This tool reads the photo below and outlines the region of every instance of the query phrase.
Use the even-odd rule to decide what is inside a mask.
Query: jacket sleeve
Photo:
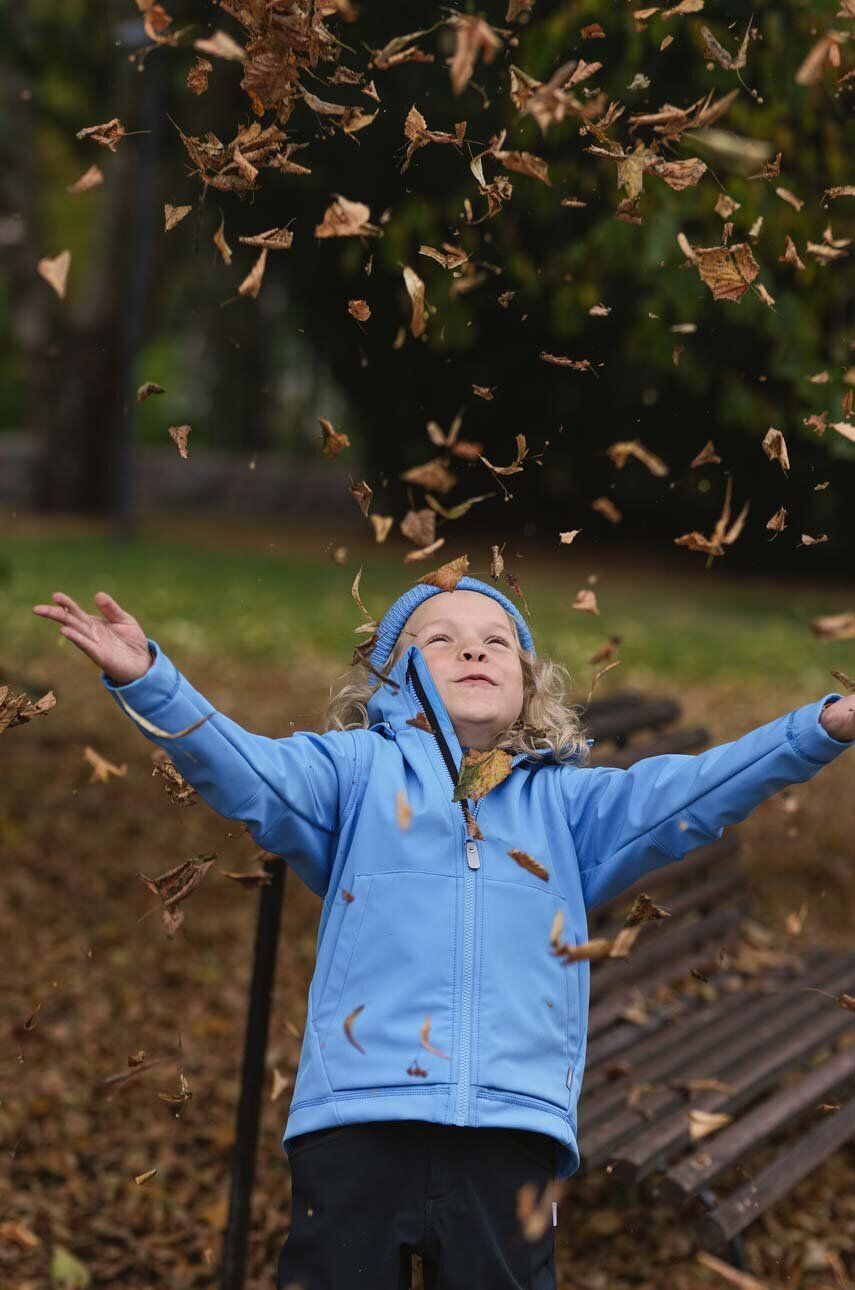
[[[818,719],[824,705],[842,696],[831,693],[729,742],[696,754],[666,754],[642,759],[629,769],[561,767],[563,800],[578,859],[587,910],[614,898],[648,871],[682,858],[688,851],[721,836],[724,827],[747,818],[755,806],[789,784],[807,781],[855,742],[837,740],[828,734]]]
[[[338,833],[360,777],[361,745],[351,731],[299,732],[277,739],[251,733],[218,711],[196,691],[152,639],[148,641],[154,660],[145,676],[120,686],[101,671],[100,681],[130,718],[124,703],[153,725],[171,733],[186,729],[208,713],[213,715],[193,732],[178,739],[162,738],[135,722],[147,739],[165,749],[182,776],[220,816],[246,821],[257,845],[282,857],[310,889],[323,897],[329,884]]]

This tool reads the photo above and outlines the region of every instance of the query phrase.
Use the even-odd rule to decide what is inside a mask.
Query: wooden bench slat
[[[698,885],[694,892],[684,891],[667,904],[671,918],[660,920],[643,929],[639,939],[626,959],[619,958],[596,960],[591,968],[591,991],[599,996],[618,986],[625,986],[627,973],[632,973],[639,987],[643,989],[643,977],[650,968],[656,966],[681,946],[680,934],[711,918],[719,907],[717,903],[745,886],[744,875],[732,867]],[[615,935],[626,920],[622,919],[599,934],[602,936]],[[695,911],[698,917],[690,923],[685,919]]]
[[[733,1237],[820,1164],[855,1135],[855,1098],[852,1098],[803,1137],[793,1146],[780,1154],[751,1180],[703,1218],[698,1225],[697,1231],[702,1244],[709,1249],[714,1249]]]
[[[805,992],[803,1000],[793,1000],[787,1009],[775,1008],[749,1029],[735,1033],[709,1048],[699,1044],[684,1069],[685,1076],[721,1078],[734,1085],[741,1077],[745,1085],[762,1092],[762,1077],[769,1079],[797,1059],[810,1042],[807,1028],[823,1000]],[[635,1181],[647,1175],[671,1152],[688,1142],[688,1104],[681,1093],[669,1088],[651,1094],[644,1108],[656,1121],[652,1128],[638,1132],[643,1117],[640,1111],[626,1108],[587,1135],[587,1154],[591,1169],[614,1158],[612,1174],[621,1181]],[[698,1109],[717,1109],[726,1097],[733,1100],[733,1095],[707,1093],[690,1105]],[[786,1053],[786,1045],[773,1049],[774,1042],[783,1033],[792,1033],[792,1026],[803,1028],[789,1041],[795,1050],[794,1056]],[[831,989],[846,981],[847,968],[831,977],[827,985]],[[845,1025],[851,1019],[837,1009],[826,1015],[836,1023],[841,1016]]]
[[[667,754],[688,754],[706,747],[709,743],[709,731],[704,727],[685,727],[672,732],[666,732],[653,739],[633,742],[619,748],[597,751],[596,747],[592,750],[591,765],[626,769],[645,758]]]
[[[798,982],[785,982],[782,990],[759,995],[745,991],[726,996],[672,1027],[653,1041],[649,1037],[625,1055],[632,1068],[632,1074],[607,1083],[585,1100],[580,1108],[580,1121],[587,1128],[620,1105],[631,1082],[650,1082],[671,1076],[711,1049],[733,1032],[756,1026],[767,1014],[787,1008],[794,997],[808,985],[821,988],[839,972],[839,966],[831,956],[825,964],[799,978]]]
[[[851,1046],[814,1068],[800,1080],[775,1092],[729,1126],[712,1136],[708,1144],[703,1141],[696,1152],[682,1160],[665,1174],[657,1189],[657,1196],[667,1203],[681,1205],[701,1188],[709,1185],[719,1174],[769,1138],[776,1130],[807,1110],[840,1083],[855,1077],[855,1046]]]
[[[690,952],[680,955],[675,952],[673,961],[664,963],[647,975],[643,985],[648,989],[675,980],[685,975],[717,949],[716,942],[736,925],[748,912],[747,902],[741,902],[721,909],[706,917],[673,932],[672,946],[676,949],[691,945]],[[588,1030],[589,1037],[596,1035],[617,1019],[628,1005],[626,994],[613,993],[590,1008]]]
[[[855,1024],[855,1017],[832,1005],[832,1009],[802,1020],[797,1031],[782,1043],[775,1044],[776,1035],[769,1021],[757,1027],[755,1049],[735,1065],[731,1063],[716,1073],[735,1090],[729,1093],[704,1093],[691,1105],[691,1109],[728,1112],[738,1111],[791,1067],[800,1063]],[[689,1134],[688,1104],[679,1111],[665,1117],[621,1149],[614,1163],[613,1174],[620,1181],[637,1181],[663,1165],[677,1150],[694,1147]],[[788,1015],[782,1019],[788,1029],[792,1019]]]
[[[624,709],[583,714],[582,721],[586,734],[598,742],[613,740],[620,744],[631,734],[639,730],[661,727],[677,719],[681,713],[680,705],[672,699],[647,699]]]

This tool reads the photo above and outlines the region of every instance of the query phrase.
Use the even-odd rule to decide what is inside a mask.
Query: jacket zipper
[[[457,1125],[465,1125],[470,1081],[471,1023],[474,959],[475,873],[480,867],[480,858],[475,840],[468,837],[465,804],[462,800],[460,804],[464,825],[464,850],[466,861],[464,915],[464,972],[461,1029],[461,1046],[457,1092],[453,1122]],[[408,676],[416,697],[426,714],[454,789],[457,785],[459,774],[450,750],[439,729],[436,718],[412,663],[408,666]],[[472,815],[475,819],[482,799],[474,804]]]

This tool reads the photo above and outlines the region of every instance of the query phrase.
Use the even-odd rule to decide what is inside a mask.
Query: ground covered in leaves
[[[220,819],[204,804],[175,806],[151,771],[154,746],[146,743],[100,687],[96,669],[75,651],[60,648],[48,659],[20,660],[18,674],[3,679],[35,698],[54,688],[58,706],[48,715],[3,733],[4,773],[0,796],[0,956],[2,1049],[0,1283],[18,1290],[42,1290],[65,1250],[89,1273],[92,1287],[215,1286],[226,1214],[233,1131],[258,895],[223,875],[257,868],[258,849],[240,826]],[[853,912],[851,755],[845,755],[812,782],[763,804],[741,828],[759,914],[780,929],[787,914],[806,903],[805,938],[850,948]],[[558,1249],[561,1287],[594,1290],[724,1285],[718,1273],[697,1263],[692,1210],[678,1222],[669,1208],[651,1203],[648,1185],[626,1189],[603,1174],[570,1182],[559,1207]],[[280,1145],[300,1045],[320,901],[295,881],[289,882],[280,945],[253,1205],[247,1286],[252,1290],[274,1285],[276,1257],[289,1225],[289,1172]],[[804,1182],[746,1234],[750,1271],[768,1287],[843,1290],[855,1276],[855,1152],[850,1145]],[[185,668],[189,677],[217,706],[257,732],[275,735],[316,724],[330,678],[323,669],[271,673],[226,662],[212,669]],[[791,696],[761,687],[721,681],[679,689],[687,722],[708,724],[713,743],[730,738],[792,707]],[[214,852],[217,862],[185,906],[187,918],[171,942],[165,938],[158,903],[136,873],[156,875],[192,856]],[[91,783],[87,744],[128,773]],[[744,1179],[737,1169],[719,1183],[724,1195]],[[142,1052],[138,1073],[104,1086],[110,1076],[124,1076]],[[751,1159],[754,1169],[772,1152],[768,1148]]]

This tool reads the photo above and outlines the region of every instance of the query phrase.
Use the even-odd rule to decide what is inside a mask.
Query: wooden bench
[[[605,1167],[619,1183],[636,1184],[656,1173],[655,1199],[681,1207],[693,1202],[700,1213],[694,1230],[709,1251],[724,1246],[732,1263],[747,1270],[740,1232],[855,1134],[855,1042],[855,1015],[827,997],[854,990],[855,955],[808,947],[771,949],[775,936],[750,916],[746,877],[738,859],[738,838],[730,833],[653,872],[589,917],[590,938],[615,934],[636,895],[643,890],[672,916],[646,925],[628,958],[592,962],[587,1061],[579,1105],[580,1175]],[[595,742],[592,764],[626,767],[649,755],[697,751],[709,743],[705,729],[664,729],[679,717],[679,703],[623,692],[588,706],[583,721]],[[780,1147],[773,1160],[724,1199],[711,1186],[732,1165],[750,1168],[752,1153],[764,1143]],[[732,1116],[728,1125],[692,1140],[689,1110]],[[689,1097],[687,1080],[718,1082]]]
[[[846,1086],[855,1072],[855,1046],[835,1051],[836,1041],[853,1030],[855,1015],[805,987],[849,993],[855,984],[855,956],[810,949],[787,957],[754,974],[738,958],[719,969],[719,951],[740,946],[740,937],[764,932],[750,914],[736,836],[731,833],[656,871],[590,916],[590,937],[615,933],[637,892],[646,891],[671,917],[645,926],[628,959],[592,962],[588,1054],[579,1107],[580,1177],[605,1166],[620,1183],[635,1185],[656,1171],[662,1173],[656,1195],[677,1206],[700,1200],[699,1241],[710,1250],[724,1245],[732,1263],[747,1271],[740,1232],[855,1133],[855,1102]],[[287,870],[278,857],[262,860],[271,882],[261,888],[220,1285],[223,1290],[242,1290],[272,988]],[[587,733],[596,740],[592,764],[628,767],[647,755],[697,752],[709,742],[704,728],[670,728],[680,715],[679,702],[623,691],[590,704],[583,715]],[[780,1154],[749,1183],[720,1200],[710,1185],[728,1166],[749,1162],[753,1149],[778,1136],[787,1135]],[[689,1129],[689,1108],[733,1114],[733,1122],[693,1145]],[[708,1091],[689,1102],[679,1080],[720,1079],[728,1088]],[[818,1102],[839,1100],[841,1108],[818,1119]],[[710,978],[707,984],[692,975],[692,969]],[[763,963],[763,945],[753,955]]]

